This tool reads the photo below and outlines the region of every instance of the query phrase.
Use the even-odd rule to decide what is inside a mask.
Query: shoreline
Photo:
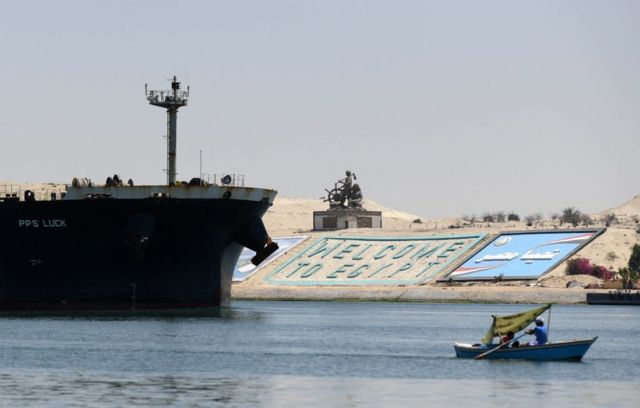
[[[591,289],[587,290],[579,288],[573,289],[507,287],[470,288],[466,287],[378,287],[374,288],[346,287],[328,287],[308,288],[232,285],[232,300],[289,301],[379,301],[402,302],[445,303],[496,303],[519,304],[541,304],[545,303],[562,304],[586,304],[586,293],[610,293],[605,289]]]

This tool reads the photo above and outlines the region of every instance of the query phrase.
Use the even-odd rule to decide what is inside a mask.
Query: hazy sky
[[[640,1],[169,1],[0,1],[0,74],[3,89],[0,101],[0,180],[69,182],[75,176],[85,176],[100,182],[114,173],[142,184],[164,183],[166,162],[166,113],[160,108],[149,106],[144,97],[145,82],[153,89],[168,89],[172,74],[191,87],[189,105],[180,111],[178,121],[178,179],[197,177],[202,149],[205,172],[245,174],[248,185],[277,188],[282,196],[317,198],[350,168],[356,173],[366,198],[429,218],[504,210],[524,214],[556,212],[571,205],[589,213],[617,205],[640,193]]]

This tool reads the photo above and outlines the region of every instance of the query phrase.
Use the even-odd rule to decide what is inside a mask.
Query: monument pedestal
[[[379,211],[369,211],[362,209],[335,209],[337,210],[319,211],[313,211],[314,223],[313,230],[333,230],[355,228],[382,228],[382,213]]]

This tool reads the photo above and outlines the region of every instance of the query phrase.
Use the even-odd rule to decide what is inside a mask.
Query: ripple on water
[[[388,303],[270,302],[235,302],[233,310],[217,318],[147,318],[125,319],[60,318],[0,319],[0,406],[262,406],[274,407],[327,406],[530,406],[534,407],[635,406],[640,398],[636,379],[640,377],[640,356],[637,351],[640,317],[639,308],[571,306],[555,306],[551,322],[551,338],[560,339],[600,336],[582,363],[459,360],[454,357],[453,341],[477,341],[488,327],[491,313],[506,314],[528,308],[522,305],[461,305]]]

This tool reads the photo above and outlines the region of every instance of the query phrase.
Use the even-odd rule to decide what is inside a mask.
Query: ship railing
[[[189,95],[187,91],[177,91],[174,97],[174,90],[151,90],[147,91],[147,101],[160,103],[169,102],[178,102],[183,101],[187,99]]]
[[[58,187],[41,188],[29,187],[19,184],[5,184],[0,186],[0,201],[12,200],[19,201],[28,201],[27,196],[31,197],[30,200],[41,201],[51,201],[60,200],[64,198],[66,194],[66,189]],[[26,192],[32,192],[30,194]]]
[[[221,186],[219,185],[225,186],[244,187],[244,181],[245,176],[240,174],[220,173],[204,173],[202,178],[210,184]]]

